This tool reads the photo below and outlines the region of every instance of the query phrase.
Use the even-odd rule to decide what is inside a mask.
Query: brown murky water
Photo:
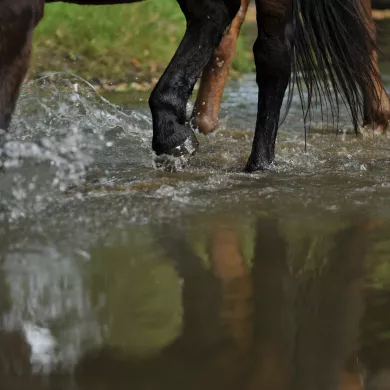
[[[172,174],[154,168],[150,150],[151,122],[145,103],[133,100],[120,109],[99,98],[85,82],[71,75],[58,75],[30,84],[23,91],[12,133],[4,151],[4,171],[0,177],[0,389],[63,390],[153,389],[312,390],[386,390],[390,388],[390,141],[386,136],[357,138],[351,134],[347,115],[343,116],[340,135],[323,128],[320,117],[315,121],[305,154],[300,108],[296,101],[278,139],[276,168],[252,176],[240,172],[249,152],[256,111],[256,88],[253,74],[229,85],[224,101],[222,130],[210,138],[200,137],[200,153]]]

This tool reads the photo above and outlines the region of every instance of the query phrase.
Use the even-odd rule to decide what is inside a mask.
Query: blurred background
[[[70,71],[92,82],[99,88],[107,90],[148,90],[154,85],[172,57],[184,33],[185,21],[176,0],[152,0],[130,5],[123,5],[92,7],[83,7],[61,3],[46,6],[44,19],[36,30],[34,40],[34,55],[29,77],[38,77],[49,71]],[[254,70],[252,47],[256,34],[255,20],[256,16],[254,1],[252,1],[240,38],[231,73],[232,78]],[[390,17],[389,10],[390,4],[389,0],[373,0],[374,16],[377,20],[383,21]],[[380,26],[385,28],[389,23],[381,21]]]

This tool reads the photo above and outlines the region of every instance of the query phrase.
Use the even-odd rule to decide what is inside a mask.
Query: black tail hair
[[[330,108],[333,121],[337,126],[339,118],[339,105],[342,100],[349,108],[355,132],[358,132],[360,119],[364,116],[372,117],[372,113],[363,112],[365,97],[369,100],[377,100],[378,106],[380,97],[376,92],[374,82],[378,83],[383,86],[379,73],[374,67],[370,55],[373,49],[377,49],[375,44],[374,33],[367,24],[368,16],[362,5],[362,0],[292,0],[293,26],[294,30],[293,53],[293,73],[292,86],[296,84],[300,95],[305,121],[311,118],[311,110],[313,103],[319,102],[323,115],[325,102],[325,108]],[[306,103],[303,94],[303,85],[307,88],[308,98]],[[293,89],[290,84],[289,97],[289,107],[292,97]],[[296,75],[300,70],[300,76]]]

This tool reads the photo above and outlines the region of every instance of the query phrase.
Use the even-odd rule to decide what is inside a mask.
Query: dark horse
[[[371,57],[374,47],[373,32],[361,0],[256,0],[258,36],[254,46],[254,52],[259,89],[257,121],[252,151],[245,169],[250,172],[265,168],[274,162],[275,145],[282,101],[289,84],[297,84],[301,93],[306,117],[317,98],[326,98],[337,120],[339,101],[344,100],[349,107],[354,127],[357,131],[360,118],[375,126],[375,113],[373,108],[380,105],[380,94],[385,89]],[[168,154],[176,156],[195,152],[198,145],[195,135],[186,122],[186,104],[190,97],[196,82],[240,9],[241,0],[177,0],[187,20],[186,32],[174,57],[153,91],[149,101],[153,119],[153,135],[152,146],[157,155]],[[43,15],[45,0],[0,0],[0,128],[8,128],[20,86],[28,66],[33,30]],[[107,4],[132,3],[136,0],[68,0],[69,3],[84,4]],[[301,88],[305,85],[309,93],[305,105]],[[296,78],[299,69],[302,75]]]

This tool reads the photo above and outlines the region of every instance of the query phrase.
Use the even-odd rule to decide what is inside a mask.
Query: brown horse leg
[[[241,0],[241,7],[239,12],[233,21],[230,30],[224,37],[219,46],[215,51],[210,61],[204,70],[202,75],[200,87],[194,108],[192,121],[195,127],[197,127],[202,134],[207,134],[215,130],[218,124],[218,118],[223,91],[230,67],[236,48],[238,38],[243,21],[244,22],[249,3],[249,0]]]
[[[5,0],[0,3],[0,129],[6,130],[9,126],[19,93],[20,86],[27,71],[31,50],[32,31],[34,27],[43,15],[43,1],[39,0]]]
[[[387,130],[390,118],[390,103],[389,98],[381,83],[377,80],[373,80],[376,92],[380,100],[371,98],[373,97],[366,96],[365,101],[364,114],[365,112],[364,122],[364,126],[371,127],[376,133],[381,133]],[[374,38],[375,38],[375,25],[372,17],[371,0],[364,0],[364,6],[370,28],[372,29]],[[372,50],[371,56],[373,65],[376,71],[378,70],[378,57],[376,51]]]

